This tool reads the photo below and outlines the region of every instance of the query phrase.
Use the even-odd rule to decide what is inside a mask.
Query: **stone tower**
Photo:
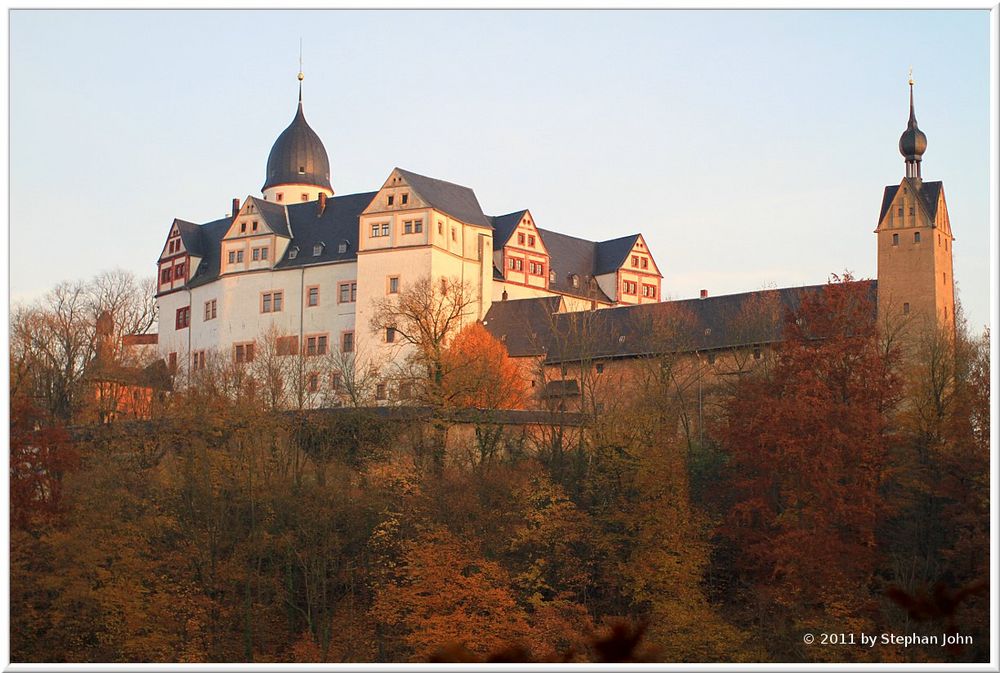
[[[899,184],[886,186],[876,231],[878,252],[877,266],[879,319],[881,324],[904,325],[922,330],[938,327],[954,327],[955,309],[952,250],[954,242],[942,182],[924,182],[921,173],[921,160],[927,146],[927,138],[917,125],[913,100],[913,82],[910,78],[910,110],[908,124],[899,141],[899,149],[905,160],[905,176]]]

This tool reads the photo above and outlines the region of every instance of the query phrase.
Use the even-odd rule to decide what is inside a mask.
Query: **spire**
[[[304,79],[304,75],[302,65],[302,40],[300,37],[300,42],[299,71],[297,76],[299,83],[299,93],[298,100],[300,111],[302,106],[302,82]],[[912,93],[911,95],[911,110],[912,108]]]
[[[906,177],[920,179],[921,175],[920,164],[927,145],[926,135],[919,129],[915,114],[912,68],[911,67],[908,80],[910,91],[910,104],[909,117],[906,129],[901,136],[899,142],[899,151],[904,156],[906,169]]]

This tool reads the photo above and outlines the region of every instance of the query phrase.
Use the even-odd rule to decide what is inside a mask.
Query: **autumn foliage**
[[[60,378],[35,369],[42,356],[24,350],[17,393],[11,408],[11,654],[14,662],[818,662],[822,661],[983,662],[988,655],[989,340],[959,332],[927,335],[904,350],[876,326],[869,285],[846,278],[784,306],[761,300],[737,313],[756,316],[752,339],[781,332],[782,341],[729,353],[654,352],[629,364],[628,376],[592,371],[585,387],[594,411],[570,428],[559,413],[543,428],[501,426],[481,413],[469,413],[475,432],[427,432],[448,415],[397,417],[362,408],[284,414],[250,392],[240,370],[226,370],[172,397],[153,422],[93,425],[74,418]],[[455,319],[462,302],[413,302],[411,323],[434,337],[420,353],[419,370],[440,408],[517,409],[533,403],[522,373],[480,324],[442,336],[436,328]],[[939,633],[945,628],[975,637],[973,646],[950,648],[806,646],[804,632]],[[661,343],[680,343],[690,323],[680,320],[652,327]],[[434,319],[421,322],[421,307],[428,307]]]

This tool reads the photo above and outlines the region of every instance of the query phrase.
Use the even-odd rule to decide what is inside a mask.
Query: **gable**
[[[390,174],[361,215],[391,212],[398,210],[405,210],[432,207],[416,190],[397,167]]]
[[[529,210],[523,210],[496,218],[507,232],[502,243],[498,248],[496,228],[494,226],[494,249],[511,247],[541,255],[548,256],[549,252]],[[524,242],[520,242],[523,236]]]
[[[651,274],[662,277],[650,250],[641,234],[637,234],[632,246],[627,252],[617,268],[622,268],[630,270],[635,270],[645,274]],[[638,267],[633,267],[631,263],[633,257],[638,257],[640,262]],[[642,260],[648,260],[648,267],[642,267]]]
[[[910,178],[904,178],[898,186],[889,185],[885,188],[876,232],[883,227],[921,226],[942,227],[950,234],[950,228],[947,218],[947,212],[943,197],[943,185],[940,181],[923,182]],[[909,208],[914,207],[914,215],[919,220],[915,223],[911,222],[904,225],[896,223],[900,207],[903,207],[903,217],[909,217]]]
[[[249,196],[244,202],[232,219],[231,224],[223,239],[260,235],[268,235],[272,234],[284,237],[290,237],[287,213],[285,206]]]

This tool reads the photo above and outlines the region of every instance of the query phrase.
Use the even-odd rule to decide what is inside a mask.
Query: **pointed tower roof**
[[[278,137],[272,147],[267,161],[266,178],[262,191],[281,184],[299,184],[312,185],[332,191],[330,179],[330,168],[328,156],[323,144],[319,137],[308,124],[304,116],[302,98],[302,80],[305,76],[299,72],[299,94],[297,111],[291,123]]]
[[[910,112],[906,130],[902,134],[899,141],[899,151],[904,157],[906,165],[906,177],[920,178],[920,163],[927,146],[927,137],[918,127],[915,115],[913,92],[914,81],[911,74],[909,79],[910,95]]]

